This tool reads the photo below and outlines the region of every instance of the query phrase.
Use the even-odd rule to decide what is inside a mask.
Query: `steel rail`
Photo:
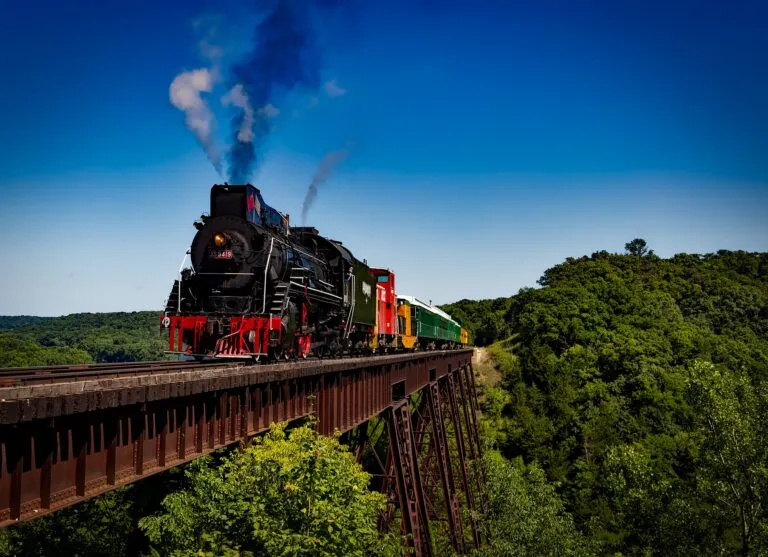
[[[202,366],[211,367],[233,366],[233,362],[208,362],[163,360],[161,361],[104,363],[4,368],[0,368],[0,386],[12,386],[19,383],[46,382],[87,378],[109,377],[132,374],[149,373],[160,371],[165,372],[186,370]]]
[[[98,379],[124,376],[183,371],[198,368],[221,368],[272,365],[281,365],[289,366],[296,363],[311,361],[326,362],[341,361],[352,358],[361,358],[358,354],[341,354],[328,359],[315,356],[259,363],[240,359],[200,361],[192,360],[183,361],[173,360],[166,360],[142,362],[126,362],[40,366],[0,368],[0,387],[10,387],[38,383],[54,383],[90,379]],[[402,353],[394,352],[366,357],[372,361]],[[431,351],[413,353],[429,355]]]
[[[134,367],[167,366],[193,364],[198,363],[192,360],[188,361],[172,360],[159,360],[157,361],[115,362],[109,363],[69,364],[59,365],[37,366],[27,366],[0,368],[0,374],[15,372],[36,372],[41,371],[55,373],[59,372],[89,370],[100,369],[126,369]]]

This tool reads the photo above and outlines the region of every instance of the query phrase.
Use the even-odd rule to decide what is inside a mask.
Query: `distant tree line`
[[[19,317],[0,317],[0,367],[48,365],[97,362],[122,362],[155,360],[166,358],[164,351],[167,345],[161,326],[158,312],[139,312],[101,313],[82,313],[53,318]]]

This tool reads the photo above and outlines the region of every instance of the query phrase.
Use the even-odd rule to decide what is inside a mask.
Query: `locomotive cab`
[[[228,216],[240,218],[262,227],[271,229],[286,236],[289,230],[289,218],[265,203],[259,189],[250,184],[240,185],[217,184],[211,188],[210,199],[210,209],[211,217]]]

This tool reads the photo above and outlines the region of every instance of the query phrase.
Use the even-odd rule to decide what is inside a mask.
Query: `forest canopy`
[[[159,312],[144,311],[140,312],[99,313],[83,313],[51,318],[24,316],[0,316],[0,367],[32,366],[100,362],[118,362],[143,361],[163,359],[166,345],[160,323]]]
[[[762,554],[768,550],[768,358],[768,254],[726,250],[704,255],[678,254],[668,260],[657,257],[643,241],[628,242],[625,254],[594,253],[589,257],[571,258],[545,271],[537,289],[525,289],[510,299],[460,302],[444,309],[462,311],[479,342],[500,341],[491,347],[501,379],[498,385],[485,390],[485,434],[507,458],[541,466],[579,529],[607,555],[683,555]]]

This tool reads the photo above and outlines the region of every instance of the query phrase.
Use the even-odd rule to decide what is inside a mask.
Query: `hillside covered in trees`
[[[159,312],[144,311],[120,313],[84,313],[52,318],[25,316],[0,316],[0,367],[31,366],[99,362],[119,362],[163,359],[166,345],[160,325]]]
[[[760,555],[768,550],[768,254],[724,251],[707,255],[681,254],[663,260],[649,251],[641,239],[627,244],[627,254],[593,253],[590,257],[570,258],[543,273],[537,289],[524,289],[512,298],[474,302],[465,300],[443,308],[461,318],[472,329],[479,345],[497,341],[489,350],[495,357],[499,383],[484,392],[485,434],[507,459],[521,458],[527,465],[541,466],[579,530],[593,542],[600,555]]]

